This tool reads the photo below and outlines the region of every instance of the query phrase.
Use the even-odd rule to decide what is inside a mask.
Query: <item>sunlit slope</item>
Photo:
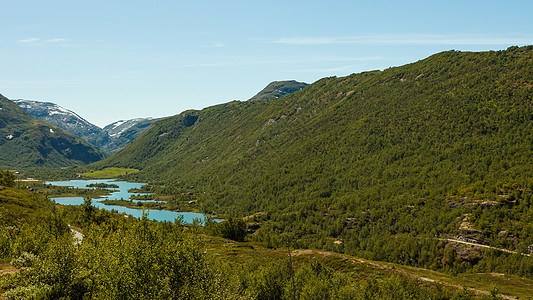
[[[294,94],[279,99],[249,102],[233,102],[183,114],[157,123],[140,138],[118,154],[107,160],[101,165],[141,168],[146,178],[184,182],[188,185],[196,185],[216,195],[217,206],[241,212],[267,209],[280,196],[287,205],[304,200],[321,199],[338,201],[348,195],[372,193],[379,190],[382,198],[405,193],[446,193],[450,190],[475,186],[479,182],[492,186],[500,182],[531,183],[533,134],[532,119],[533,51],[529,48],[511,48],[506,51],[477,53],[445,52],[406,66],[352,75],[347,77],[323,79]]]

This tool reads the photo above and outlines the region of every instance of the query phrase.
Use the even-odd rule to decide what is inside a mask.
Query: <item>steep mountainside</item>
[[[142,169],[135,176],[160,182],[168,189],[173,187],[194,194],[203,210],[242,216],[265,211],[270,219],[262,223],[255,238],[270,242],[282,233],[287,234],[300,246],[330,249],[372,258],[435,268],[453,268],[457,271],[465,270],[477,264],[479,268],[494,271],[499,263],[515,268],[516,273],[533,275],[533,261],[525,256],[488,258],[477,252],[471,253],[457,246],[445,246],[447,237],[459,236],[513,251],[524,252],[533,244],[533,229],[528,218],[533,218],[533,47],[512,47],[505,51],[473,53],[452,51],[440,53],[415,63],[382,71],[372,71],[341,78],[326,78],[283,98],[259,101],[233,102],[196,111],[187,111],[175,117],[157,122],[141,137],[112,157],[98,163],[96,167],[115,166]]]
[[[135,118],[137,119],[126,120],[122,120],[109,124],[102,129],[110,136],[113,141],[113,143],[106,146],[105,149],[110,152],[114,152],[126,146],[150,127],[150,125],[160,119],[146,118]]]
[[[357,74],[342,78],[326,78],[280,100],[233,102],[208,108],[201,111],[190,111],[156,123],[143,137],[101,164],[129,166],[144,169],[145,174],[153,173],[166,178],[193,178],[201,181],[215,175],[224,181],[255,171],[261,171],[237,185],[248,185],[262,177],[267,170],[286,170],[275,176],[286,183],[294,172],[303,173],[294,175],[327,178],[334,176],[336,180],[326,185],[332,193],[339,193],[339,180],[359,181],[358,186],[371,186],[415,175],[433,177],[453,165],[457,172],[467,176],[445,175],[446,180],[459,186],[472,184],[473,177],[483,176],[491,179],[521,177],[530,166],[530,147],[525,147],[531,140],[531,115],[532,75],[530,71],[532,51],[528,48],[519,48],[506,51],[478,53],[445,52],[407,66]],[[492,171],[485,175],[478,174],[476,161],[489,156],[493,158],[485,164]],[[395,176],[397,167],[408,168],[409,174]],[[439,187],[440,183],[433,179],[424,186]],[[366,172],[349,175],[345,172],[353,172],[364,166]],[[225,170],[233,175],[226,177],[220,175]]]
[[[52,167],[60,167],[85,164],[94,162],[103,158],[103,154],[97,149],[83,140],[68,133],[57,127],[38,119],[32,117],[14,103],[1,95],[0,96],[0,168]]]
[[[65,130],[81,138],[98,147],[102,147],[107,144],[111,143],[111,139],[105,131],[99,127],[87,121],[75,113],[56,104],[48,102],[43,102],[31,100],[25,100],[19,99],[13,101],[22,108],[30,115],[36,118],[40,119]]]
[[[258,100],[263,100],[279,98],[295,92],[300,90],[304,88],[308,85],[307,83],[299,82],[293,80],[291,81],[276,81],[271,83],[256,95],[249,100],[253,101]]]

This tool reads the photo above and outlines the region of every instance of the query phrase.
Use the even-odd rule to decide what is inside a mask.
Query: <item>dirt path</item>
[[[455,239],[445,238],[438,238],[438,240],[446,241],[464,244],[466,245],[470,245],[478,247],[486,248],[508,253],[513,254],[518,254],[526,256],[532,256],[529,254],[521,253],[514,251],[501,248],[498,248],[491,246],[480,244],[469,242],[459,240]]]
[[[71,231],[74,235],[73,240],[74,238],[74,244],[77,245],[81,244],[83,239],[83,234],[79,231],[75,229],[74,229],[69,225],[68,225]]]
[[[18,272],[18,269],[17,269],[9,264],[5,263],[7,264],[2,263],[1,265],[0,263],[0,276],[2,276],[8,274],[12,274]]]

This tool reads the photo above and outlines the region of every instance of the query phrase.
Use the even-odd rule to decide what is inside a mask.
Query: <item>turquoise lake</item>
[[[119,186],[119,188],[111,188],[115,192],[102,198],[93,198],[93,206],[109,210],[115,210],[121,213],[125,213],[134,217],[139,218],[142,216],[142,209],[133,209],[115,205],[106,205],[100,202],[104,200],[129,200],[131,195],[145,194],[147,193],[129,193],[128,190],[143,187],[144,183],[129,182],[123,181],[118,181],[111,179],[103,179],[99,180],[80,180],[58,181],[50,181],[45,183],[48,184],[58,186],[67,186],[76,188],[95,189],[86,185],[102,183],[111,184],[115,184]],[[186,212],[178,212],[163,210],[150,210],[148,215],[149,219],[159,221],[167,221],[174,222],[175,219],[182,216],[186,223],[192,223],[194,219],[198,219],[203,220],[206,215],[200,213]],[[79,205],[83,204],[83,197],[60,197],[56,198],[50,198],[58,204],[65,205]],[[153,201],[155,200],[134,200],[134,202],[140,202]]]

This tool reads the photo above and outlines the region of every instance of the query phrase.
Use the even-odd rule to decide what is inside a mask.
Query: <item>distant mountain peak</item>
[[[112,137],[118,137],[133,127],[136,126],[141,123],[153,121],[154,119],[150,117],[147,118],[138,118],[127,120],[121,120],[117,121],[105,126],[103,129],[105,131]]]
[[[266,87],[253,97],[248,100],[252,101],[273,99],[280,98],[284,96],[295,92],[300,90],[304,88],[309,85],[306,83],[300,82],[293,80],[289,80],[287,81],[275,81],[270,83]]]
[[[14,102],[32,116],[47,122],[71,133],[85,140],[94,145],[99,147],[104,143],[108,143],[110,139],[104,131],[99,127],[89,122],[71,110],[64,108],[54,103],[31,100],[18,99],[16,100],[11,100]]]
[[[47,111],[49,116],[56,115],[60,115],[64,116],[68,118],[73,118],[78,120],[83,123],[90,123],[74,112],[68,109],[62,107],[54,103],[50,102],[43,102],[34,100],[16,99],[11,101],[15,102],[19,106],[31,115],[33,113],[37,113],[37,111],[43,112],[45,110]]]

